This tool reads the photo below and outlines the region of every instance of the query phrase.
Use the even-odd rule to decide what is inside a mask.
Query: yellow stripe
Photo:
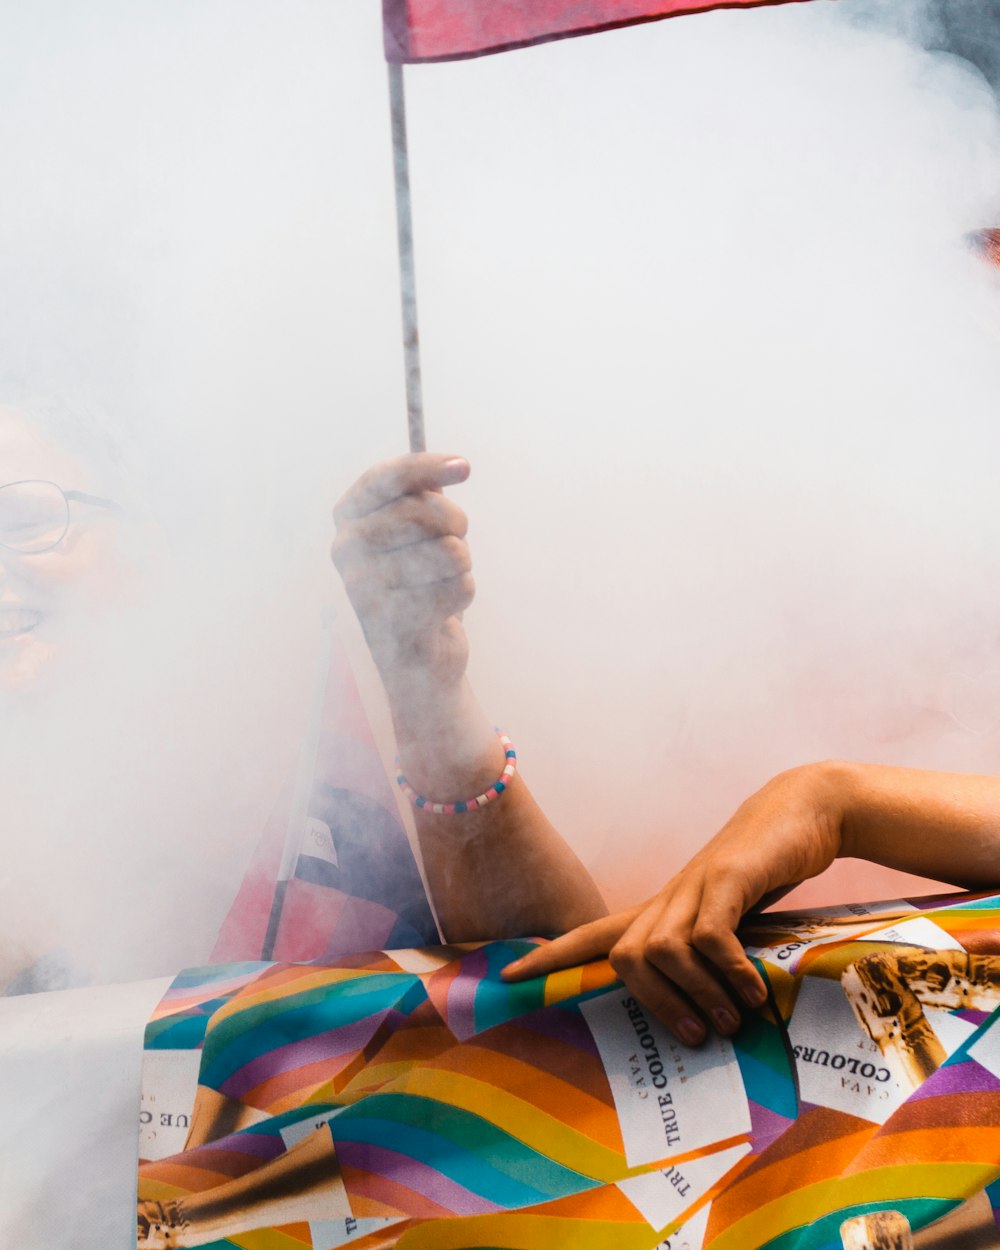
[[[730,1226],[710,1243],[710,1250],[745,1250],[750,1245],[760,1246],[780,1235],[850,1206],[884,1201],[889,1206],[894,1200],[929,1198],[955,1199],[971,1196],[994,1178],[996,1164],[936,1164],[909,1164],[863,1172],[849,1178],[833,1178],[795,1191],[759,1208],[745,1218]]]
[[[291,981],[284,981],[280,985],[263,988],[257,992],[241,994],[219,1007],[211,1017],[213,1023],[247,1009],[319,988],[374,975],[366,969],[330,969],[324,968]],[[388,973],[387,975],[405,975]]]
[[[138,1200],[143,1201],[163,1201],[168,1199],[187,1195],[190,1191],[183,1187],[160,1180],[140,1176],[138,1186]]]
[[[312,1241],[304,1242],[298,1238],[272,1228],[228,1236],[227,1241],[246,1250],[311,1250]]]
[[[424,1069],[414,1071],[394,1085],[393,1092],[402,1091],[429,1098],[482,1116],[488,1107],[488,1120],[541,1154],[592,1178],[611,1183],[623,1177],[627,1170],[623,1156],[557,1120],[528,1102],[487,1083],[457,1072]]]
[[[582,984],[582,973],[580,967],[573,967],[555,972],[546,977],[544,988],[544,1005],[549,1006],[563,1001],[580,993]]]
[[[397,1250],[466,1250],[471,1245],[488,1245],[513,1250],[556,1250],[570,1247],[575,1250],[653,1250],[661,1239],[645,1222],[630,1224],[618,1222],[579,1220],[517,1214],[512,1215],[467,1217],[422,1223],[406,1231],[397,1242]]]

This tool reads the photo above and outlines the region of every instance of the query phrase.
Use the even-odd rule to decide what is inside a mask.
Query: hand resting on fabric
[[[773,902],[799,882],[819,874],[838,857],[855,857],[970,888],[994,884],[1000,877],[1000,778],[825,761],[779,774],[744,802],[722,829],[652,898],[626,911],[583,925],[506,968],[506,979],[521,980],[606,956],[632,993],[688,1044],[696,1044],[706,1037],[706,1021],[725,1035],[739,1028],[739,1001],[755,1006],[765,998],[765,985],[737,939],[736,930],[749,911]]]

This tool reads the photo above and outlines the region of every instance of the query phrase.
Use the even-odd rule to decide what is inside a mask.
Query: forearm
[[[460,802],[484,793],[499,777],[506,761],[499,741],[465,678],[469,644],[461,621],[474,593],[465,513],[442,492],[467,478],[469,466],[463,459],[422,452],[377,465],[361,477],[336,505],[337,536],[331,549],[388,694],[403,772],[418,793],[438,803]],[[516,776],[498,798],[478,810],[444,815],[416,808],[416,824],[434,901],[447,938],[456,941],[558,931],[605,914],[604,904],[587,871],[538,808],[522,779]]]
[[[432,894],[447,940],[458,941],[563,931],[607,913],[604,903],[589,873],[541,811],[520,774],[515,774],[501,796],[478,811],[439,815],[415,808],[417,830]],[[442,803],[465,800],[485,791],[500,775],[505,762],[503,747],[465,679],[444,688],[422,680],[418,674],[387,683],[403,771],[417,792]]]
[[[1000,778],[873,765],[836,763],[817,766],[825,771],[826,780],[839,792],[841,857],[857,857],[908,872],[972,888],[1000,882]]]

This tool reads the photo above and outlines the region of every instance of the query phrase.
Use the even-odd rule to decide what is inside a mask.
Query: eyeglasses
[[[112,501],[77,491],[66,491],[53,481],[26,480],[0,485],[0,547],[24,555],[34,555],[51,551],[66,537],[70,524],[70,503],[120,511],[120,506]]]

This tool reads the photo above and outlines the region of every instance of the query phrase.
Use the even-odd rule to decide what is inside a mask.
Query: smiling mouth
[[[17,607],[0,608],[0,640],[16,637],[32,632],[42,620],[42,614],[35,610]]]

